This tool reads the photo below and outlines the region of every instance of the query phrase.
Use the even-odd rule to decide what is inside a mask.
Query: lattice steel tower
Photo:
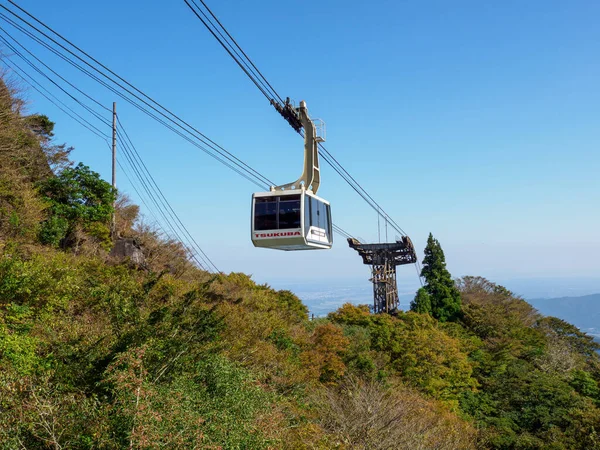
[[[407,236],[405,236],[393,243],[363,244],[357,240],[352,238],[348,239],[349,246],[357,251],[363,259],[363,263],[372,266],[372,278],[374,298],[373,313],[393,313],[398,310],[399,302],[396,275],[396,266],[415,263],[417,260],[413,244]]]

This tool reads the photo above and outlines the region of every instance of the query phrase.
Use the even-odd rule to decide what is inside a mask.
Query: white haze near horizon
[[[335,310],[345,303],[372,305],[372,285],[368,279],[367,273],[363,280],[352,279],[348,280],[341,279],[319,280],[300,282],[296,280],[279,280],[269,283],[274,289],[286,289],[295,293],[309,309],[309,313],[319,317]],[[574,297],[600,293],[600,277],[537,277],[531,278],[498,279],[493,281],[504,286],[518,295],[526,299],[554,298],[559,297]],[[407,277],[398,277],[399,296],[401,309],[406,310],[419,287],[417,276]]]

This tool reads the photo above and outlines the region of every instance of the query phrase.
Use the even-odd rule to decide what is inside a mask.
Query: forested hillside
[[[347,304],[324,319],[308,320],[306,308],[293,293],[255,284],[246,274],[210,274],[189,263],[184,249],[138,219],[138,208],[86,166],[69,162],[69,147],[53,142],[53,122],[44,115],[28,114],[19,96],[6,81],[0,84],[0,449],[153,449],[157,448],[240,449],[600,449],[600,361],[593,340],[565,321],[540,315],[528,304],[504,288],[480,277],[466,277],[455,282],[447,271],[441,245],[430,235],[424,263],[425,287],[416,294],[412,311],[389,315],[372,315],[368,307]],[[145,256],[142,264],[108,255],[114,242],[109,225],[116,196],[117,236],[135,238]]]
[[[554,298],[547,298],[531,299],[530,303],[546,314],[564,318],[570,322],[576,324],[582,329],[588,329],[595,334],[600,333],[600,293],[583,296],[574,296]]]

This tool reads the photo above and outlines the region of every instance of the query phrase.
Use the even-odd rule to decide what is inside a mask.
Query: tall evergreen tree
[[[431,299],[427,291],[423,287],[418,290],[414,299],[411,303],[410,308],[414,311],[419,313],[432,315],[432,310]]]
[[[446,267],[445,256],[443,251],[438,241],[430,233],[428,238],[427,245],[424,252],[425,254],[421,276],[425,278],[426,285],[418,291],[411,305],[411,310],[422,313],[428,313],[440,321],[453,321],[459,318],[461,314],[461,303],[460,294],[452,279],[451,275]]]

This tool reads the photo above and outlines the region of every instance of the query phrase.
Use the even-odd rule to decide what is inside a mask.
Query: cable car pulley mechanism
[[[304,169],[300,178],[294,182],[278,186],[272,186],[269,192],[254,193],[252,197],[252,207],[251,238],[254,246],[282,250],[331,249],[333,241],[331,214],[329,202],[316,195],[320,185],[320,174],[318,149],[319,143],[325,140],[323,121],[310,119],[305,102],[301,100],[299,108],[294,108],[288,99],[283,107],[276,108],[296,130],[300,130],[300,123],[304,131]]]

